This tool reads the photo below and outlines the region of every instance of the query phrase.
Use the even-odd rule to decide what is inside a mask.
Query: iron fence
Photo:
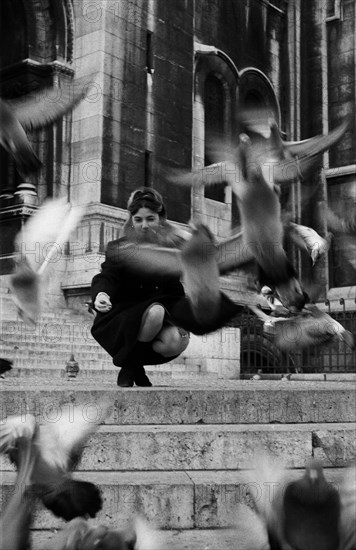
[[[263,323],[247,308],[234,324],[241,329],[241,374],[253,374],[259,372],[271,374],[276,373],[323,373],[330,372],[345,373],[356,372],[356,353],[343,342],[336,340],[326,345],[309,347],[296,352],[286,352],[281,350],[274,345],[273,340],[263,333]],[[356,336],[356,310],[352,311],[346,310],[342,299],[339,303],[343,306],[342,310],[332,312],[332,305],[327,301],[329,315],[334,318],[348,330]]]

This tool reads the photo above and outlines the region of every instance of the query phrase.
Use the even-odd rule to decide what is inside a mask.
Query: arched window
[[[216,160],[211,157],[209,147],[214,139],[222,139],[226,142],[230,141],[235,131],[235,122],[237,105],[239,74],[233,61],[228,55],[212,46],[195,43],[196,59],[194,95],[193,116],[193,151],[192,160],[193,168],[199,168],[210,164]],[[192,215],[198,212],[209,225],[215,235],[225,237],[231,230],[231,226],[237,225],[237,221],[232,218],[232,195],[231,188],[222,183],[213,186],[203,186],[192,191]]]
[[[225,135],[225,118],[224,114],[225,108],[225,93],[223,85],[219,78],[209,73],[205,81],[204,94],[205,128],[205,134],[204,165],[211,165],[214,161],[210,155],[210,147],[215,141],[224,139]],[[205,188],[205,197],[213,199],[217,201],[224,202],[225,198],[225,186],[222,182]]]

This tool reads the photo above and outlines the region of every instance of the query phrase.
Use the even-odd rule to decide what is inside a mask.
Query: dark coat
[[[105,292],[111,297],[112,309],[106,313],[97,313],[91,332],[96,341],[113,357],[113,363],[118,366],[128,366],[133,363],[152,364],[161,364],[171,360],[175,357],[165,357],[153,351],[150,343],[137,343],[137,338],[143,314],[148,307],[154,303],[162,304],[166,310],[165,321],[195,334],[205,334],[216,330],[239,312],[240,308],[222,293],[221,312],[216,322],[212,325],[206,325],[198,322],[195,318],[190,305],[189,299],[185,296],[184,289],[178,277],[168,276],[164,274],[160,277],[151,278],[136,275],[129,272],[119,264],[119,247],[125,238],[109,242],[107,249],[105,262],[101,266],[102,272],[93,277],[91,290],[93,303],[99,292]]]

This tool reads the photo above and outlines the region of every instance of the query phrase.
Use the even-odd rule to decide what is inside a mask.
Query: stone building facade
[[[229,188],[221,186],[191,190],[169,182],[167,175],[171,169],[199,167],[210,162],[206,144],[211,135],[233,136],[236,129],[236,117],[241,105],[267,105],[274,111],[285,140],[300,140],[332,129],[346,112],[352,112],[353,120],[342,141],[323,157],[323,166],[313,176],[314,189],[311,200],[303,203],[304,186],[298,181],[282,195],[295,220],[327,233],[326,218],[320,215],[320,209],[328,203],[340,214],[355,207],[356,153],[355,113],[356,17],[355,0],[1,0],[1,97],[17,97],[36,87],[84,77],[90,82],[85,100],[59,123],[31,136],[32,143],[43,163],[42,171],[26,183],[21,181],[11,160],[1,151],[0,212],[0,263],[3,276],[10,272],[14,236],[21,224],[46,197],[66,196],[72,203],[86,205],[86,215],[67,247],[50,265],[50,292],[55,303],[74,303],[87,297],[91,279],[100,267],[106,243],[116,237],[126,216],[125,207],[130,192],[139,185],[151,185],[161,192],[166,200],[169,220],[185,225],[194,215],[206,222],[218,238],[226,237],[238,223],[238,213]],[[335,236],[330,254],[312,268],[310,259],[299,252],[290,250],[303,278],[318,285],[318,300],[343,298],[348,308],[355,308],[355,270],[338,253],[355,237],[352,226],[348,235]],[[236,273],[222,279],[222,287],[242,304],[250,301],[252,294],[246,288],[246,276]]]

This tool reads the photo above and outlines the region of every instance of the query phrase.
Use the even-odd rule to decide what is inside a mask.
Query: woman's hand
[[[110,311],[112,307],[111,301],[109,295],[104,292],[99,292],[95,298],[94,307],[98,312],[103,313]]]

